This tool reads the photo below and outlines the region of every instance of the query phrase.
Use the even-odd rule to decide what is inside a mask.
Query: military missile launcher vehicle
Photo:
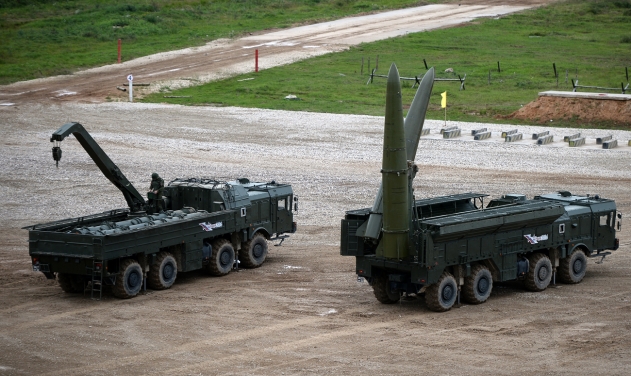
[[[163,190],[163,197],[154,197],[151,203],[146,201],[93,139],[80,123],[67,123],[51,136],[54,160],[58,163],[61,158],[60,142],[68,135],[73,134],[104,174],[123,194],[129,207],[86,216],[29,226],[29,251],[34,271],[41,272],[49,279],[57,279],[62,289],[67,292],[84,292],[88,288],[93,298],[101,298],[104,286],[111,285],[113,294],[120,298],[132,298],[148,285],[153,289],[168,289],[174,284],[178,273],[202,269],[215,276],[227,275],[235,267],[257,268],[263,264],[268,254],[268,240],[282,241],[297,229],[292,217],[297,207],[297,199],[290,185],[273,182],[259,183],[242,178],[233,181],[193,178],[172,180]]]
[[[461,298],[470,304],[481,304],[489,298],[494,282],[522,280],[529,291],[542,291],[558,278],[563,283],[579,283],[585,275],[588,257],[603,257],[620,246],[615,232],[620,230],[621,213],[617,213],[614,201],[596,196],[578,196],[565,191],[541,195],[530,199],[520,194],[508,194],[484,204],[485,194],[469,193],[415,200],[412,182],[419,168],[413,163],[434,78],[432,68],[424,77],[404,122],[402,115],[399,74],[393,63],[388,76],[382,171],[382,186],[372,207],[348,211],[341,223],[341,255],[356,257],[356,275],[369,281],[378,300],[385,304],[398,302],[402,294],[423,294],[428,308],[435,311],[447,311]]]

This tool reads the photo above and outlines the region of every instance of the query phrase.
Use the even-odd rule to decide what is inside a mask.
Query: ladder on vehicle
[[[102,268],[104,264],[103,261],[97,260],[93,260],[93,264],[90,272],[91,276],[91,299],[96,300],[100,300],[102,296],[103,286],[103,275]],[[95,297],[95,293],[98,293],[98,297]]]

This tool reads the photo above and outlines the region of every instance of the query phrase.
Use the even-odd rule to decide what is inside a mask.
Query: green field
[[[206,104],[335,113],[383,115],[385,78],[375,78],[372,84],[367,85],[368,77],[367,60],[371,59],[373,67],[377,56],[380,62],[377,73],[386,74],[390,63],[395,61],[402,77],[422,76],[426,70],[422,59],[436,68],[439,78],[466,77],[465,90],[460,92],[458,82],[436,82],[428,117],[441,120],[445,115],[440,106],[440,92],[448,91],[448,120],[495,122],[509,122],[497,117],[509,114],[537,98],[537,92],[548,90],[572,90],[571,79],[578,79],[581,85],[619,87],[622,82],[627,83],[625,68],[631,64],[631,3],[616,1],[570,1],[497,19],[478,20],[462,27],[413,34],[379,42],[361,45],[346,52],[326,55],[293,64],[169,93],[175,96],[190,96],[190,98],[165,99],[163,94],[148,96],[145,101],[201,105]],[[569,120],[554,124],[558,126],[577,126],[626,128],[631,124],[584,124]],[[404,104],[409,104],[414,94],[413,81],[403,81]],[[300,100],[284,100],[288,94],[296,95]],[[553,62],[558,71],[558,85],[554,73]],[[364,72],[361,76],[362,57],[364,61]],[[454,73],[445,73],[446,68],[452,68]],[[256,79],[241,81],[252,76]]]
[[[420,33],[355,47],[346,52],[326,55],[289,65],[174,92],[164,87],[163,92],[141,99],[147,102],[165,102],[189,105],[220,105],[337,113],[382,115],[385,79],[377,77],[368,86],[368,58],[374,69],[375,59],[380,59],[377,74],[385,74],[390,63],[395,61],[402,77],[422,76],[425,71],[423,59],[436,68],[440,78],[466,77],[466,90],[459,91],[459,83],[436,82],[428,118],[441,119],[445,116],[440,107],[440,92],[448,91],[448,120],[506,122],[500,118],[536,99],[538,91],[548,90],[571,90],[571,79],[578,79],[581,85],[616,87],[628,83],[624,68],[631,67],[631,0],[567,0],[550,6],[496,19],[481,19],[459,27]],[[123,39],[123,61],[157,52],[202,44],[219,37],[235,37],[247,32],[327,20],[358,13],[447,1],[414,1],[394,0],[378,2],[344,0],[172,1],[74,1],[0,0],[0,30],[3,42],[0,48],[0,83],[73,72],[79,68],[113,63],[116,59],[116,39]],[[628,128],[631,122],[621,123],[581,124],[579,120],[568,120],[554,125],[620,128]],[[411,81],[403,81],[404,104],[410,103],[414,93]],[[284,100],[288,94],[296,95],[300,100]],[[190,98],[164,98],[165,94]],[[553,62],[557,67],[558,78],[554,76]],[[452,68],[455,73],[445,73],[446,68]]]
[[[60,74],[70,74],[78,69],[115,63],[117,59],[117,40],[121,38],[123,47],[122,60],[126,61],[151,54],[193,46],[198,46],[219,38],[233,38],[247,33],[274,28],[280,28],[335,19],[354,14],[395,9],[418,4],[418,1],[405,0],[365,1],[335,0],[168,0],[121,1],[117,0],[77,0],[61,1],[39,0],[0,0],[0,84]],[[426,1],[422,3],[433,3],[441,1]]]

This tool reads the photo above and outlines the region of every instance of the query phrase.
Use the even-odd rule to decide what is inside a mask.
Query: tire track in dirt
[[[293,329],[313,325],[312,330],[319,330],[314,325],[321,323],[332,323],[329,316],[310,316],[308,317],[240,332],[234,332],[210,339],[192,342],[170,348],[117,359],[115,368],[110,361],[69,369],[60,369],[50,375],[81,375],[93,372],[106,371],[112,373],[124,372],[132,367],[151,364],[162,359],[167,359],[174,354],[193,352],[217,353],[212,350],[229,348],[231,343],[244,341],[253,342],[266,337],[280,340],[291,337],[282,334]],[[162,374],[201,373],[207,372],[211,366],[223,367],[242,361],[247,361],[260,355],[276,354],[288,351],[294,351],[316,345],[333,342],[338,339],[386,328],[399,327],[410,324],[410,314],[400,315],[398,319],[370,323],[353,321],[358,319],[354,316],[364,311],[360,309],[353,309],[337,315],[336,324],[344,319],[343,328],[296,340],[283,342],[275,345],[239,354],[230,354],[223,356],[215,356],[210,360],[158,371],[143,367],[145,370]],[[491,334],[500,333],[525,325],[536,317],[525,318],[521,312],[516,312],[498,321],[494,321],[488,325],[480,322],[468,325],[460,325],[450,328],[432,329],[424,326],[424,339],[435,346],[439,345],[446,346],[451,341],[443,342],[436,339],[443,338],[446,334],[458,332],[483,332]],[[599,309],[572,315],[573,320],[587,315],[594,316],[627,306],[626,303],[616,305],[604,305]],[[557,313],[557,307],[537,311],[539,317]],[[623,292],[596,298],[593,300],[603,301],[627,293]],[[88,310],[77,310],[47,317],[66,317],[73,313],[81,313]],[[308,359],[286,362],[290,364],[309,360]],[[352,351],[352,349],[338,349],[342,353]],[[375,317],[372,322],[383,318]],[[279,367],[276,362],[273,367]]]

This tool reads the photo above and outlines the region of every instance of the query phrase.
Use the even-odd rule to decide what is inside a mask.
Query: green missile
[[[383,224],[382,251],[384,257],[400,259],[408,256],[409,223],[408,170],[406,144],[402,105],[400,78],[396,65],[392,64],[388,75],[386,97],[382,170],[383,202]]]
[[[414,161],[416,156],[419,142],[433,86],[435,74],[433,66],[427,72],[422,79],[410,107],[407,115],[404,121],[404,125],[406,144],[406,151],[408,160]],[[380,186],[373,204],[370,216],[365,226],[359,228],[356,235],[376,239],[378,239],[381,233],[382,225],[383,201],[383,186]]]

